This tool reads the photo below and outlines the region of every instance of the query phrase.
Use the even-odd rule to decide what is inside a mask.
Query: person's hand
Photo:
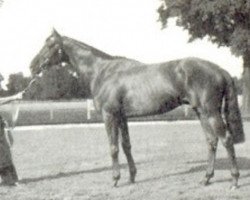
[[[15,95],[15,99],[18,100],[22,99],[23,97],[23,93],[25,92],[21,91],[23,92],[19,92],[19,93]]]

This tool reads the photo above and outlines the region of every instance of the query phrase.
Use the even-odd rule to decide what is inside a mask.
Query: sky
[[[62,35],[68,36],[88,44],[109,54],[123,56],[141,61],[147,63],[156,63],[190,56],[203,58],[216,63],[228,71],[233,76],[240,77],[242,72],[242,60],[233,56],[228,48],[218,48],[216,44],[212,44],[206,39],[188,43],[189,34],[180,27],[175,26],[175,20],[171,20],[167,28],[162,30],[160,22],[157,22],[158,16],[156,10],[161,3],[160,0],[5,0],[0,9],[0,72],[4,77],[6,83],[8,75],[12,73],[23,72],[26,76],[30,75],[29,66],[32,59],[42,47],[46,38],[51,34],[53,27]]]

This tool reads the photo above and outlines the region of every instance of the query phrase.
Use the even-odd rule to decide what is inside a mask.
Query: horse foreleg
[[[117,184],[120,178],[120,170],[118,157],[119,149],[119,145],[118,141],[119,139],[117,118],[112,114],[105,112],[103,112],[103,118],[104,120],[107,133],[109,142],[111,155],[112,161],[112,168],[113,174],[114,186],[117,186]]]
[[[128,164],[129,168],[130,176],[130,182],[133,183],[135,182],[135,178],[137,170],[135,165],[133,157],[131,153],[131,147],[130,138],[129,134],[127,121],[126,117],[122,117],[121,115],[119,126],[120,132],[121,130],[122,140],[122,147],[127,159]]]

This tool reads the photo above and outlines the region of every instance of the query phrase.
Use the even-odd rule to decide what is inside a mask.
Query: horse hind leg
[[[201,122],[202,127],[205,133],[208,149],[208,162],[205,176],[201,182],[204,185],[208,185],[210,180],[214,175],[214,167],[216,155],[217,146],[218,142],[218,138],[214,131],[214,127],[211,123],[212,120],[209,118],[204,114],[197,113]]]
[[[231,174],[233,179],[232,182],[231,189],[235,189],[238,187],[238,183],[239,173],[238,167],[236,159],[234,146],[232,137],[228,131],[226,131],[226,127],[222,118],[220,114],[218,114],[211,117],[210,116],[209,121],[214,131],[214,132],[221,141],[224,147],[226,148],[229,160],[231,164]]]
[[[218,138],[220,139],[224,147],[226,148],[230,162],[231,162],[231,172],[233,179],[231,189],[233,189],[237,188],[238,184],[239,172],[236,159],[235,152],[233,144],[233,140],[230,134],[226,132],[226,127],[220,114],[221,113],[216,113],[218,114],[214,114],[207,116],[205,115],[201,117],[201,121],[205,130],[207,139],[209,142],[209,138],[217,138],[216,139],[212,139],[212,143],[216,142],[216,146],[217,146],[217,142]],[[214,150],[214,158],[210,157],[208,159],[208,166],[205,181],[205,183],[208,183],[210,179],[213,175],[211,166],[214,164],[216,147]]]
[[[137,171],[132,154],[131,153],[131,147],[130,138],[129,134],[127,121],[126,117],[121,114],[120,119],[119,125],[119,129],[121,133],[122,139],[122,146],[124,153],[126,156],[129,168],[130,178],[130,182],[133,183],[135,182],[135,178]]]
[[[116,187],[118,182],[120,178],[120,169],[118,157],[119,149],[119,144],[118,139],[119,141],[118,123],[118,119],[115,115],[108,113],[105,111],[103,111],[103,119],[105,124],[106,130],[108,137],[110,148],[111,155],[112,161],[112,168],[113,174],[114,186]]]

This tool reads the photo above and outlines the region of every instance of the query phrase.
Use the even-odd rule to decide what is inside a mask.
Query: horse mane
[[[94,47],[82,42],[72,38],[65,36],[61,37],[68,42],[75,45],[79,47],[79,49],[82,48],[80,49],[84,48],[91,51],[94,55],[105,59],[127,59],[126,57],[116,56],[112,56]]]

